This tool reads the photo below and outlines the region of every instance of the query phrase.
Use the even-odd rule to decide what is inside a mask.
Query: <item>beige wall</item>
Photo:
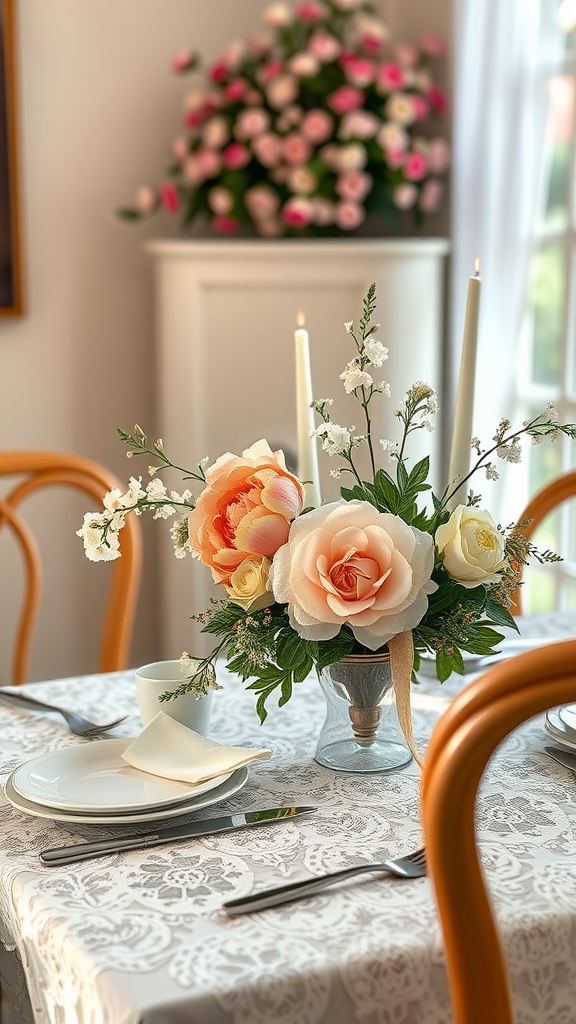
[[[155,432],[152,268],[142,246],[147,238],[177,236],[176,225],[160,218],[139,226],[127,226],[115,218],[114,208],[131,199],[135,187],[163,171],[165,150],[177,127],[183,84],[168,72],[172,53],[185,46],[196,48],[209,60],[230,40],[258,29],[262,0],[82,0],[18,0],[27,316],[0,322],[0,448],[53,448],[85,454],[106,464],[124,479],[133,468],[114,432],[117,424],[131,429],[135,421]],[[93,666],[91,583],[102,588],[108,567],[86,565],[73,532],[87,506],[81,503],[58,531],[59,509],[37,513],[43,531],[42,542],[61,581],[42,617],[32,673],[36,679],[90,670]],[[425,29],[449,38],[452,0],[382,0],[381,6],[395,37],[409,40]],[[147,527],[145,575],[133,656],[134,664],[156,657],[155,523]],[[17,566],[9,560],[0,580],[0,684],[6,677],[8,628],[14,617]]]

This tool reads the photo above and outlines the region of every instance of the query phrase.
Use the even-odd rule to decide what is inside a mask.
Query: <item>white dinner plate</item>
[[[199,784],[193,784],[166,778],[142,771],[128,764],[121,755],[133,740],[120,738],[64,748],[41,755],[23,764],[12,773],[12,784],[17,793],[31,802],[65,811],[104,814],[132,813],[160,808],[183,802],[215,788],[231,776],[231,771]]]
[[[547,711],[545,719],[545,730],[561,745],[563,745],[572,750],[576,750],[576,732],[565,724],[560,716],[560,712],[563,708],[557,707]]]
[[[572,732],[574,735],[574,739],[576,740],[576,704],[570,704],[558,708],[558,715],[567,732]]]
[[[135,824],[150,822],[158,822],[162,820],[190,814],[202,808],[207,807],[226,799],[241,789],[246,784],[249,768],[245,766],[234,771],[228,779],[209,792],[174,805],[137,812],[113,815],[109,814],[85,814],[53,808],[29,800],[19,794],[14,788],[12,780],[14,773],[8,777],[5,786],[6,797],[15,808],[27,814],[68,824],[85,824],[101,826]]]

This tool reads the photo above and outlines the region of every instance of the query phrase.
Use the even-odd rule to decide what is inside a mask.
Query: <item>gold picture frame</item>
[[[16,21],[15,0],[0,0],[0,316],[11,316],[22,315],[24,311],[20,188],[19,165],[19,144],[17,118],[18,107],[16,49]]]

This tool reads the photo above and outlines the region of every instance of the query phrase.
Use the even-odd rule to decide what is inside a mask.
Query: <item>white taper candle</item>
[[[295,333],[296,397],[297,414],[298,474],[301,481],[311,481],[305,484],[305,506],[319,507],[321,503],[317,450],[317,439],[310,434],[315,428],[314,412],[311,406],[313,399],[310,364],[308,333],[304,327],[304,316],[300,313],[297,320],[298,326]]]
[[[481,280],[479,273],[479,260],[475,260],[475,274],[469,278],[459,377],[455,408],[448,481],[450,493],[459,481],[463,481],[470,469],[470,462],[474,401]],[[467,492],[466,487],[459,487],[447,504],[450,510],[465,502]]]

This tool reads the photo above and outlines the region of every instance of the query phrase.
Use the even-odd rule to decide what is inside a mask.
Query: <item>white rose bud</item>
[[[439,554],[443,556],[444,566],[451,577],[464,587],[470,589],[482,584],[490,584],[499,582],[500,574],[506,565],[505,541],[489,513],[476,508],[459,505],[453,512],[448,522],[436,530],[435,541]]]

